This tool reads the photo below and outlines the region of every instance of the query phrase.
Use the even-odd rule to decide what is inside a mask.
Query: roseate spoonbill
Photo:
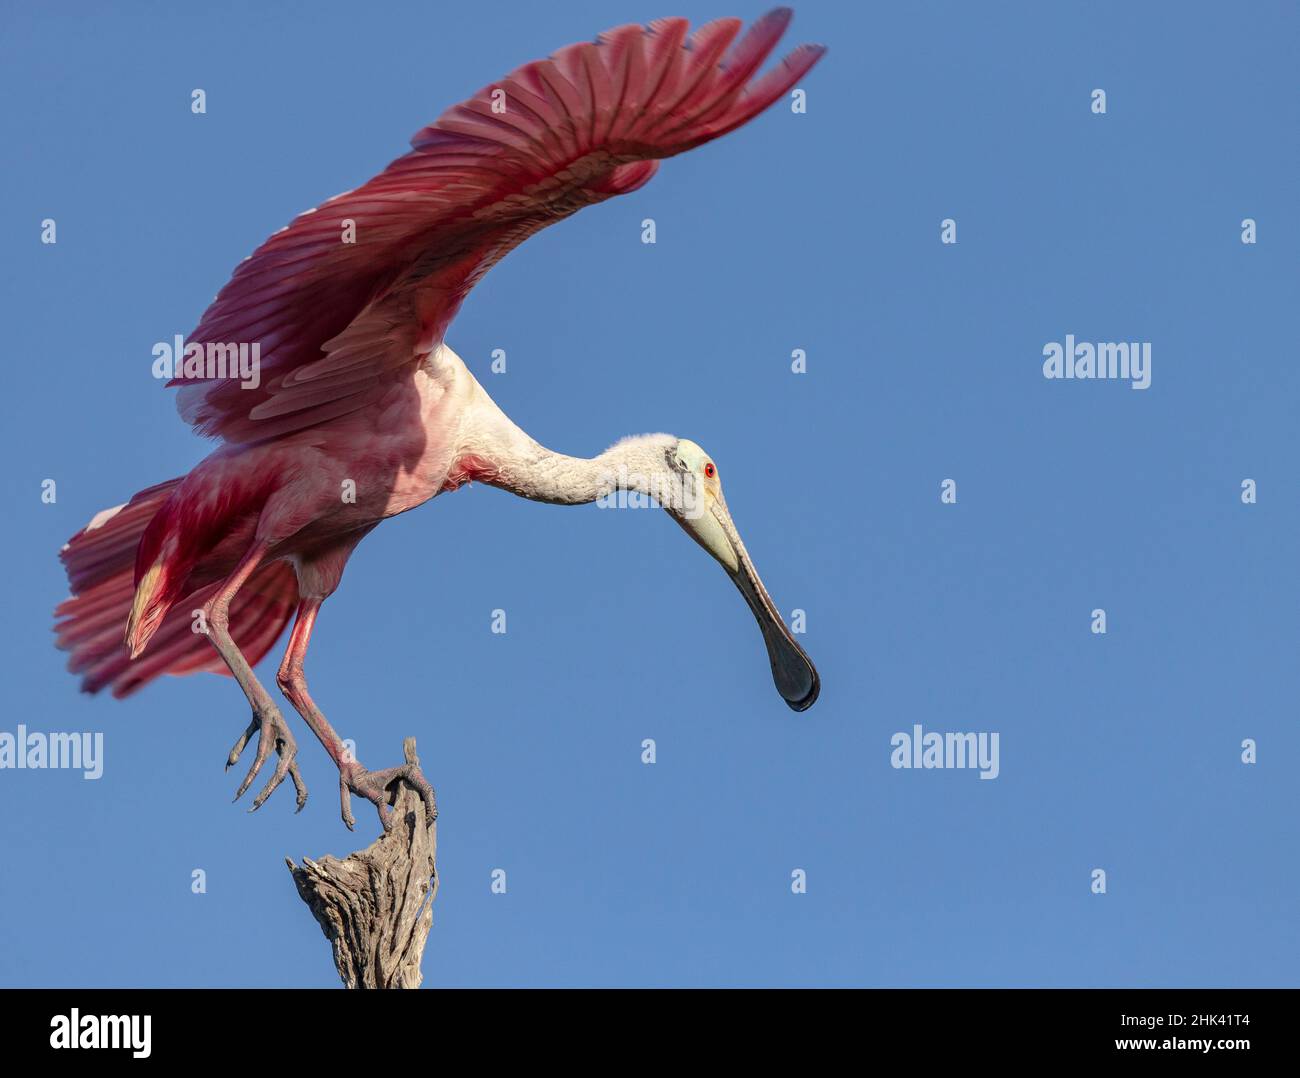
[[[352,759],[308,692],[303,662],[316,617],[357,544],[377,524],[474,479],[553,505],[589,503],[620,489],[651,495],[732,577],[760,625],[777,690],[794,711],[810,708],[819,693],[819,676],[774,607],[732,522],[714,461],[693,441],[660,434],[626,438],[590,460],[542,447],[503,414],[443,337],[468,291],[496,261],[527,237],[581,208],[642,187],[665,159],[740,127],[788,92],[825,51],[802,45],[766,74],[756,74],[790,21],[783,8],[760,18],[739,41],[740,20],[716,20],[688,35],[682,18],[619,28],[518,69],[415,134],[411,150],[365,184],[299,216],[241,263],[189,337],[185,367],[173,380],[182,417],[223,443],[187,475],[141,491],[123,506],[97,514],[61,552],[73,595],[58,607],[56,630],[85,691],[125,696],[163,673],[230,672],[246,694],[254,714],[227,757],[230,767],[256,733],[257,754],[235,797],[241,797],[276,750],[275,771],[253,802],[253,811],[289,776],[301,810],[306,796],[293,733],[253,670],[296,613],[277,683],[338,765],[343,821],[352,828],[351,793],[373,801],[387,829],[395,783],[404,777],[434,814],[433,791],[416,764],[370,772]],[[202,364],[205,346],[259,343],[261,380],[216,376]],[[340,497],[348,479],[356,496]]]

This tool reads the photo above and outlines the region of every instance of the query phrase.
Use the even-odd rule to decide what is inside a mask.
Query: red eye
[[[716,470],[714,464],[711,462],[707,462],[704,468],[704,473],[707,478],[713,478],[716,474]]]

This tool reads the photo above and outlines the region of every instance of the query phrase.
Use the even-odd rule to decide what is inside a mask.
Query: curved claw
[[[341,772],[340,777],[340,795],[342,820],[349,831],[355,831],[355,820],[350,809],[350,792],[346,777]]]
[[[243,751],[251,737],[260,728],[260,723],[255,713],[248,726],[233,745],[226,762],[225,769],[228,770],[237,763]]]
[[[355,823],[350,807],[350,792],[364,797],[375,805],[385,832],[390,831],[394,821],[391,806],[396,797],[396,783],[403,779],[418,792],[426,810],[426,824],[432,824],[438,817],[434,790],[422,772],[417,761],[378,771],[368,771],[358,764],[352,764],[340,774],[340,792],[343,823],[352,831]]]
[[[263,804],[283,781],[286,776],[291,776],[295,787],[297,805],[294,813],[300,812],[305,805],[307,796],[306,786],[298,769],[294,755],[296,747],[286,752],[277,741],[277,752],[280,757],[274,774],[254,800],[249,812],[253,812],[260,808]]]
[[[292,778],[296,793],[296,812],[300,812],[307,801],[307,788],[296,763],[297,745],[292,733],[278,711],[271,710],[263,714],[255,714],[251,722],[232,747],[226,763],[227,770],[236,763],[254,732],[258,735],[257,752],[250,768],[238,788],[233,800],[238,801],[249,788],[269,758],[271,747],[275,748],[278,758],[274,773],[255,798],[248,812],[256,812],[288,776]]]

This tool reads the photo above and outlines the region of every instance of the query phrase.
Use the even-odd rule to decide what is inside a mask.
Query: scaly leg
[[[421,795],[429,822],[437,819],[437,808],[433,789],[416,762],[378,771],[368,771],[349,755],[342,741],[315,704],[308,691],[303,664],[314,623],[323,598],[311,597],[300,600],[293,631],[276,681],[295,708],[315,733],[339,769],[342,822],[352,831],[355,823],[350,806],[350,792],[364,797],[376,806],[385,831],[391,828],[393,821],[390,806],[395,799],[399,780],[406,780]]]
[[[258,733],[258,746],[253,764],[237,790],[235,801],[246,792],[267,760],[273,745],[278,756],[275,772],[255,799],[250,811],[257,811],[288,774],[292,778],[297,797],[297,811],[301,811],[307,799],[307,789],[296,763],[297,746],[293,734],[269,694],[259,682],[229,632],[229,607],[236,593],[263,561],[268,548],[261,544],[255,544],[204,608],[207,634],[244,692],[253,710],[252,721],[233,746],[227,760],[227,769],[234,765],[254,732]]]

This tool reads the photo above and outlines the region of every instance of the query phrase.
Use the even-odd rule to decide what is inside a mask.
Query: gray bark
[[[335,965],[346,988],[418,988],[422,980],[420,963],[432,921],[432,903],[438,887],[436,872],[436,823],[427,823],[424,805],[415,790],[402,781],[398,787],[391,829],[366,848],[340,860],[328,855],[317,861],[304,857],[301,868],[286,858],[301,899],[306,902],[332,946]],[[409,739],[408,759],[414,756],[413,739]]]

